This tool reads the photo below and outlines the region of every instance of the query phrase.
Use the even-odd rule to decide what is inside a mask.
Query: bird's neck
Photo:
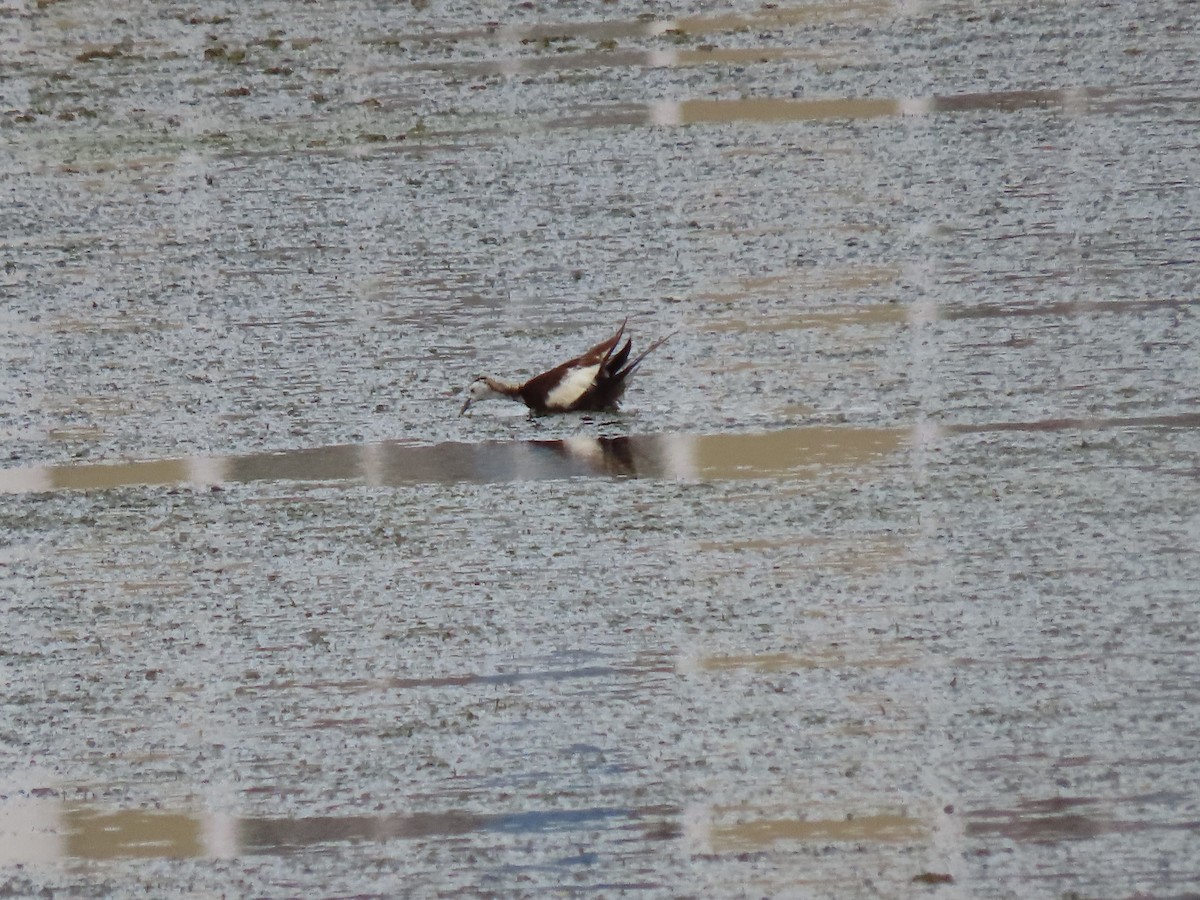
[[[497,394],[515,400],[521,400],[519,394],[521,385],[490,378],[486,378],[487,385]]]

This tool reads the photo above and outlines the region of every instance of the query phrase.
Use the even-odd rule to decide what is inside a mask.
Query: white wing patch
[[[568,371],[558,385],[548,392],[546,399],[546,408],[563,410],[568,408],[577,401],[593,386],[596,377],[600,370],[600,363],[588,366],[574,368]]]

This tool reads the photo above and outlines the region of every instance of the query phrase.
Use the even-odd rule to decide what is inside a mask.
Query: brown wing
[[[624,365],[630,349],[628,341],[619,353],[615,354],[610,361],[611,365],[604,373],[606,377],[598,380],[594,388],[576,405],[576,409],[606,410],[615,408],[623,395],[628,383],[628,379],[647,356],[658,348],[677,332],[673,332],[653,343],[630,363]]]
[[[572,369],[584,368],[599,365],[600,374],[606,371],[608,361],[624,332],[627,322],[627,318],[613,336],[597,344],[584,353],[528,380],[519,389],[520,396],[531,409],[543,409],[546,398],[555,387],[562,383]]]

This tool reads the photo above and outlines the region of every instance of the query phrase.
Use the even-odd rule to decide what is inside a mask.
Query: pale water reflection
[[[749,655],[711,655],[681,658],[677,666],[680,672],[719,672],[733,670],[745,670],[770,673],[783,673],[814,669],[850,669],[901,668],[913,664],[912,656],[902,653],[898,646],[873,648],[870,655],[864,654],[856,655],[852,652],[834,648],[824,648],[814,649],[802,654],[783,652]]]
[[[711,827],[708,834],[708,842],[714,852],[746,852],[763,848],[782,841],[827,843],[834,842],[875,842],[888,843],[917,842],[928,838],[928,828],[919,820],[899,814],[884,814],[834,819],[752,819],[734,824]]]
[[[249,817],[202,811],[191,812],[141,809],[112,810],[50,798],[11,798],[0,801],[0,863],[46,863],[71,859],[230,858],[247,855],[282,854],[324,843],[448,838],[478,832],[525,834],[597,830],[607,827],[643,827],[651,838],[675,835],[678,810],[670,806],[638,809],[602,808],[532,810],[505,814],[485,814],[461,811],[367,815],[279,817]]]
[[[858,815],[770,818],[740,808],[655,806],[637,808],[593,807],[574,809],[535,809],[505,813],[482,813],[459,810],[358,815],[327,815],[288,817],[240,816],[200,810],[114,809],[44,797],[0,801],[0,863],[43,864],[68,861],[173,858],[227,859],[256,855],[284,855],[322,844],[450,839],[472,834],[542,835],[580,833],[579,840],[615,828],[642,842],[681,840],[698,851],[715,854],[744,852],[780,843],[920,843],[927,839],[934,824],[892,811]]]
[[[151,461],[50,466],[0,470],[0,493],[22,493],[59,490],[94,490],[136,485],[216,484],[263,481],[350,482],[384,486],[552,480],[579,477],[632,477],[705,481],[765,478],[806,478],[831,468],[870,465],[900,450],[908,440],[908,429],[810,426],[765,432],[698,435],[679,434],[590,437],[526,441],[448,442],[427,447],[401,442],[331,446],[282,452],[222,457],[191,457]]]
[[[906,97],[789,97],[775,96],[709,99],[695,98],[586,111],[557,123],[565,126],[606,127],[618,125],[684,126],[693,124],[768,123],[843,120],[864,120],[891,117],[919,117],[966,112],[987,111],[1010,113],[1028,109],[1046,109],[1072,117],[1126,110],[1161,102],[1192,103],[1192,98],[1166,99],[1159,97],[1117,98],[1114,88],[1069,87]]]
[[[1100,108],[1100,103],[1112,96],[1113,90],[1105,88],[1070,87],[1011,91],[981,92],[902,98],[842,98],[820,99],[771,97],[728,99],[698,99],[652,104],[649,108],[649,119],[653,124],[677,125],[701,122],[745,122],[798,121],[828,119],[867,119],[895,116],[926,116],[935,114],[985,110],[1011,112],[1034,108],[1054,109],[1069,115],[1083,115]]]
[[[758,479],[807,480],[838,470],[880,465],[907,447],[925,447],[943,435],[996,432],[1094,431],[1126,428],[1193,429],[1200,426],[1200,414],[1191,412],[1137,417],[1077,417],[967,424],[920,422],[910,427],[870,428],[807,426],[762,432],[697,435],[672,434],[602,437],[582,436],[550,440],[459,442],[417,446],[403,441],[341,445],[258,454],[0,469],[0,493],[30,493],[61,490],[101,490],[127,486],[198,485],[276,481],[331,483],[346,482],[381,486],[559,480],[578,477],[614,477],[706,481]]]

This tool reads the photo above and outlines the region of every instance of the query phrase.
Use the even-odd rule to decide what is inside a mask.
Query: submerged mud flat
[[[1200,881],[1195,711],[1200,448],[1200,219],[1193,5],[1052,5],[1032,10],[933,3],[491,6],[177,8],[128,1],[0,8],[0,254],[0,626],[0,892],[96,895],[542,894],[984,897],[1190,895]],[[531,418],[497,405],[459,416],[462,388],[479,372],[518,378],[578,353],[627,316],[637,344],[679,330],[641,369],[620,415]]]

